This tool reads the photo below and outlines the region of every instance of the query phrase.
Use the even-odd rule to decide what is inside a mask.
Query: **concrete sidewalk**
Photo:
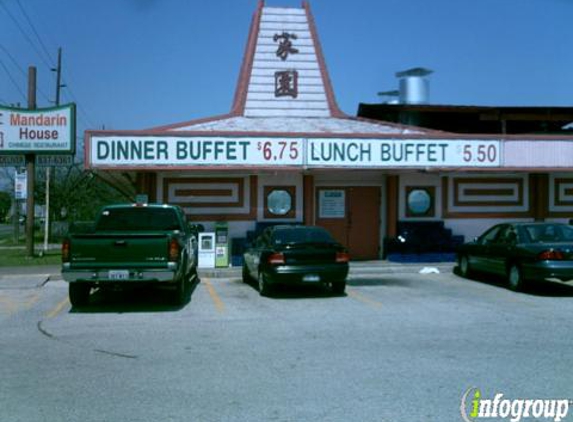
[[[364,261],[350,262],[349,278],[366,277],[370,278],[384,274],[409,274],[418,273],[423,270],[433,272],[437,271],[441,273],[448,272],[452,272],[455,262],[426,263],[399,263],[380,260],[374,261]],[[200,276],[212,278],[241,278],[242,267],[231,267],[229,268],[219,268],[209,269],[203,268],[199,269]]]
[[[452,262],[430,263],[400,263],[379,260],[375,261],[369,261],[351,262],[350,267],[349,278],[372,278],[386,274],[411,274],[423,272],[437,272],[444,273],[451,272],[456,264]],[[27,288],[38,287],[50,281],[62,280],[59,265],[51,265],[47,266],[28,266],[6,267],[0,268],[0,288]],[[230,268],[199,269],[199,276],[209,278],[241,278],[242,267],[228,267]]]

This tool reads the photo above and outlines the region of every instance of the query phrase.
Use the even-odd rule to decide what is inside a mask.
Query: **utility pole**
[[[25,156],[27,176],[27,194],[26,207],[27,211],[26,224],[26,252],[28,257],[34,257],[34,236],[35,204],[34,199],[35,177],[35,153],[27,153]],[[36,74],[37,76],[36,67],[30,66],[28,69],[28,110],[35,110],[37,106],[36,99]]]
[[[51,169],[48,165],[46,168],[46,182],[45,205],[45,215],[44,238],[44,245],[43,249],[46,253],[48,249],[49,236],[50,230],[50,187]],[[57,108],[60,104],[60,89],[66,85],[61,85],[61,57],[62,51],[61,46],[58,50],[57,68],[52,68],[51,70],[56,72],[56,87],[55,104]]]
[[[19,229],[20,221],[20,213],[21,205],[20,200],[16,196],[16,191],[14,186],[14,191],[13,214],[13,239],[16,246],[19,242],[20,234],[20,227]],[[16,182],[17,174],[22,170],[19,168],[15,168],[14,177]],[[21,108],[20,102],[15,104],[11,104],[11,107],[16,108]]]

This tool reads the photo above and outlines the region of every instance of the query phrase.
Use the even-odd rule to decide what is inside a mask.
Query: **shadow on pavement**
[[[345,297],[346,294],[341,295],[333,293],[328,286],[313,284],[309,285],[273,285],[271,292],[268,297],[271,299],[313,299],[328,298]],[[258,294],[258,286],[256,282],[244,283],[253,288]]]
[[[375,278],[371,277],[365,278],[357,277],[353,277],[348,280],[348,286],[389,286],[408,287],[412,287],[415,283],[411,280],[406,279],[405,277],[400,278],[380,276]]]
[[[153,286],[136,287],[126,288],[121,290],[103,289],[98,289],[92,292],[88,305],[80,307],[73,307],[70,312],[73,313],[115,313],[176,312],[182,310],[191,302],[192,296],[200,280],[198,279],[189,284],[185,292],[185,296],[182,304],[174,304],[174,292],[170,289]]]
[[[545,281],[540,281],[538,282],[529,282],[524,291],[520,293],[536,296],[545,297],[573,297],[573,284],[565,284],[557,282]],[[505,277],[487,274],[476,273],[471,275],[471,277],[466,277],[466,279],[493,286],[509,289],[507,285],[507,280]],[[454,272],[457,276],[462,277],[459,272],[459,268],[455,266]]]

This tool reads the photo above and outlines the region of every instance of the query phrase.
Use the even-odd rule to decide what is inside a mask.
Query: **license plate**
[[[318,282],[320,281],[320,277],[317,275],[307,275],[303,276],[303,281],[306,282]]]
[[[129,279],[129,271],[125,270],[110,270],[108,274],[109,279],[114,280],[125,280]]]

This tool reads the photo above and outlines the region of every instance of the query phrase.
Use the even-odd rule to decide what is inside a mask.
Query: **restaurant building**
[[[229,114],[137,131],[85,131],[85,166],[110,178],[127,176],[135,183],[137,193],[146,193],[151,201],[181,205],[190,220],[202,223],[209,229],[217,222],[228,221],[230,238],[242,239],[262,225],[274,223],[303,223],[323,226],[348,247],[354,259],[376,259],[383,256],[384,238],[396,236],[400,221],[440,221],[451,233],[471,237],[499,220],[569,219],[573,213],[573,137],[544,135],[459,134],[406,125],[346,116],[337,106],[310,7],[306,2],[299,8],[266,7],[261,1],[254,15],[232,108]]]

